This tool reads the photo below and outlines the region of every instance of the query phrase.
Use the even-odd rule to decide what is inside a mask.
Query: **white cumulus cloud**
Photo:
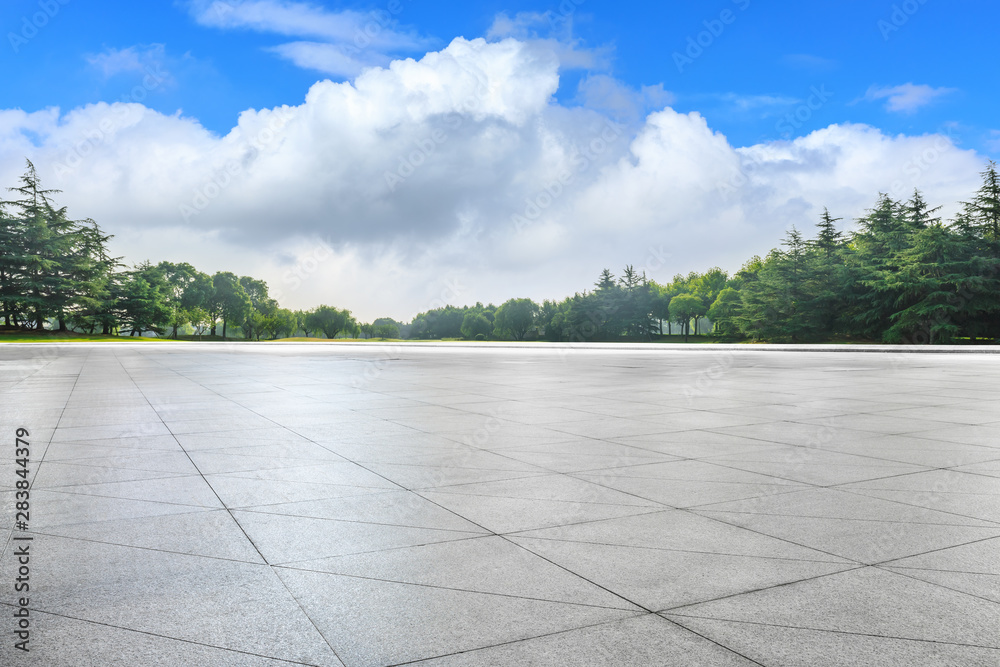
[[[225,30],[240,29],[299,38],[307,38],[270,47],[270,51],[291,61],[298,66],[345,78],[354,77],[367,67],[389,64],[390,54],[411,52],[429,47],[433,40],[399,28],[399,19],[405,8],[401,1],[389,3],[386,7],[364,12],[352,10],[331,11],[313,4],[288,0],[191,0],[188,5],[192,16],[201,25]]]
[[[941,97],[953,93],[956,89],[943,87],[935,88],[925,84],[917,85],[910,83],[888,87],[870,86],[863,99],[870,101],[886,99],[886,109],[891,112],[912,113]]]
[[[984,157],[958,148],[945,135],[891,136],[866,125],[833,125],[794,140],[735,147],[699,114],[674,112],[661,88],[635,92],[612,79],[591,79],[572,106],[555,101],[561,65],[558,52],[541,40],[459,40],[441,50],[367,69],[352,82],[316,82],[299,104],[243,112],[224,137],[208,131],[194,118],[159,113],[137,103],[94,104],[71,110],[0,110],[0,185],[14,185],[28,156],[75,218],[92,217],[116,237],[111,249],[131,261],[188,261],[204,271],[228,270],[264,278],[289,308],[335,303],[368,320],[385,314],[402,320],[439,303],[499,302],[510,297],[559,298],[591,286],[601,269],[635,265],[657,280],[715,265],[734,271],[748,257],[774,247],[791,224],[807,229],[826,207],[847,221],[864,213],[881,190],[903,199],[917,187],[947,215],[976,189]],[[651,108],[623,119],[620,109]]]

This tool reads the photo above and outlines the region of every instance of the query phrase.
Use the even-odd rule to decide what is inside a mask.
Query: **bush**
[[[461,326],[461,333],[466,339],[475,340],[479,340],[478,336],[485,336],[490,334],[493,329],[492,323],[481,312],[469,312],[464,315]]]

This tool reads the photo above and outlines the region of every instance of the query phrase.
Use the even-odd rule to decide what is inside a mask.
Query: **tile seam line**
[[[440,489],[451,489],[457,486],[463,486],[469,483],[433,487],[417,487],[409,491],[420,494],[429,493],[438,493],[453,496],[461,496],[477,498],[493,498],[511,500],[522,500],[532,502],[550,502],[583,505],[622,507],[657,510],[668,509],[674,509],[673,507],[657,501],[643,499],[647,504],[636,505],[623,503],[576,500],[565,500],[557,498],[539,498],[504,495],[495,495],[480,493],[473,493],[453,491],[444,491]],[[537,475],[539,476],[509,478],[496,481],[503,482],[514,482],[533,479],[537,477],[543,477],[548,475]],[[470,484],[488,484],[493,482],[474,482]],[[587,480],[578,480],[587,483],[594,483]],[[626,492],[619,492],[628,495],[633,495]]]
[[[166,473],[161,477],[141,478],[133,480],[123,480],[95,482],[83,484],[65,484],[58,486],[44,487],[37,489],[40,491],[57,491],[64,489],[83,486],[88,487],[103,484],[129,483],[134,482],[157,481],[179,477],[194,476],[189,474],[181,473]],[[123,469],[121,468],[110,468],[107,466],[98,466],[80,465],[79,467],[107,470]],[[50,459],[49,464],[63,464],[63,461],[51,461]],[[64,465],[78,465],[65,463]],[[133,470],[128,468],[124,468],[126,470]],[[142,471],[145,472],[155,472],[153,471]],[[86,495],[94,495],[92,494],[83,494]]]
[[[470,540],[479,539],[489,537],[499,537],[494,533],[483,533],[436,542],[411,545],[392,546],[379,549],[375,549],[364,551],[356,551],[330,556],[321,556],[317,558],[310,558],[291,561],[283,561],[279,563],[275,563],[272,567],[279,567],[289,569],[288,566],[303,563],[335,558],[363,556],[423,547],[462,542]]]
[[[907,572],[902,572],[886,567],[875,565],[877,569],[908,578],[926,584],[942,588],[951,592],[981,600],[994,605],[1000,604],[997,600],[991,599],[938,582],[934,581],[929,581]],[[1000,646],[995,647],[1000,649]]]
[[[367,466],[346,457],[336,452],[325,445],[303,434],[296,430],[280,424],[272,419],[261,414],[255,410],[242,405],[235,400],[225,396],[205,385],[197,381],[191,380],[185,377],[185,381],[192,382],[226,400],[252,412],[264,418],[283,429],[305,439],[310,442],[335,455],[344,461],[352,464],[380,478],[393,485],[390,490],[398,490],[413,493],[419,497],[423,498],[426,502],[430,502],[436,506],[449,513],[478,527],[488,534],[495,534],[495,532],[478,523],[451,510],[435,502],[421,496],[418,492],[413,489],[406,488],[405,486],[388,478]],[[161,361],[153,360],[159,367],[164,368],[164,366]],[[176,371],[170,370],[173,373],[179,377],[184,377],[184,376]],[[242,531],[242,526],[234,516],[234,521],[239,525]],[[427,433],[419,429],[411,429],[423,433]],[[483,451],[482,448],[472,448],[478,451]],[[389,421],[383,419],[379,421]],[[265,562],[268,562],[266,558],[264,558]],[[179,440],[177,445],[180,445]],[[302,613],[305,613],[304,608]],[[250,540],[249,536],[246,537]],[[298,603],[297,597],[296,602]]]
[[[225,398],[245,409],[269,421],[279,427],[297,435],[336,455],[345,461],[352,463],[378,476],[405,491],[414,492],[423,487],[407,488],[401,484],[393,481],[375,470],[357,461],[349,459],[310,437],[293,428],[281,424],[251,408],[244,406],[232,399],[223,396]],[[399,423],[383,417],[375,417],[377,420],[406,428],[420,433],[426,435],[445,437],[445,439],[451,440],[460,444],[466,444],[445,436],[418,428]],[[471,446],[473,450],[480,452],[486,452],[496,455],[513,462],[523,464],[520,460],[480,447]],[[514,472],[519,472],[535,474],[546,474],[549,470],[538,466],[534,466],[541,469],[537,471],[511,471]],[[371,390],[366,391],[388,397],[397,398],[397,397],[382,391]],[[188,380],[195,382],[204,388],[220,396],[222,395],[208,387],[193,380]],[[336,405],[333,402],[325,400],[321,402],[325,404]],[[407,465],[405,464],[377,464],[380,465]],[[480,413],[475,413],[480,416],[486,418],[488,415],[480,415]],[[348,409],[352,412],[358,412],[353,409]],[[446,508],[442,508],[450,512],[455,513]],[[427,405],[436,405],[429,403],[424,403]],[[181,374],[176,373],[182,377],[186,377]],[[505,386],[498,384],[497,382],[497,386]],[[480,470],[479,467],[474,469]],[[457,411],[462,412],[462,411],[456,409]]]
[[[906,556],[879,562],[872,564],[878,566],[907,567],[909,566],[894,566],[890,564],[913,557],[926,555],[954,548],[957,546],[966,546],[995,539],[997,537],[988,537],[977,540],[970,541],[961,545],[947,546],[929,550],[913,556]],[[930,569],[934,570],[934,568],[911,568],[914,569]],[[939,571],[948,571],[946,570],[936,570]]]
[[[706,516],[687,508],[668,506],[666,507],[670,509],[675,509],[704,519],[708,519],[719,523],[755,534],[766,538],[773,539],[813,551],[821,553],[853,563],[866,565],[855,559],[849,558],[821,549],[787,539],[766,534],[766,533],[733,523],[728,522],[716,517]],[[604,486],[596,482],[592,482],[600,486]]]
[[[734,619],[726,619],[704,616],[697,616],[690,614],[684,614],[665,610],[657,613],[658,615],[667,614],[684,618],[699,619],[709,621],[754,625],[769,627],[844,635],[869,637],[879,639],[920,642],[1000,651],[1000,646],[990,646],[951,641],[945,641],[930,639],[847,631],[828,628],[818,628],[814,627],[764,623],[760,622]]]
[[[530,637],[492,644],[475,648],[397,663],[392,663],[386,667],[402,667],[406,665],[414,665],[433,660],[459,655],[470,654],[480,651],[509,646],[569,633],[603,626],[630,620],[654,616],[675,626],[684,631],[695,635],[727,651],[744,658],[752,664],[767,667],[761,663],[739,653],[733,649],[721,644],[654,612],[639,613],[629,619],[617,619],[565,629]]]
[[[110,496],[93,493],[83,493],[67,491],[61,491],[54,489],[42,489],[51,493],[58,493],[67,496],[75,496],[85,498],[99,498],[117,500],[125,500],[152,503],[165,505],[169,505],[173,507],[190,507],[194,509],[211,510],[221,510],[225,508],[224,505],[220,506],[208,506],[159,500],[152,501],[118,496]],[[186,475],[186,477],[196,477],[193,475]],[[136,480],[142,482],[147,480]],[[87,524],[92,522],[83,522]]]
[[[822,521],[854,521],[866,523],[903,524],[908,525],[937,526],[1000,529],[998,522],[959,515],[953,515],[959,517],[981,522],[986,525],[973,525],[962,523],[947,523],[940,521],[921,521],[880,519],[845,517],[820,516],[796,514],[785,514],[770,512],[755,512],[711,509],[712,505],[702,505],[682,508],[700,514],[706,513],[750,516],[807,519]],[[924,509],[935,512],[939,511],[915,505],[908,505],[916,509]],[[862,498],[870,498],[874,500],[883,500],[882,498],[855,494]],[[735,501],[725,501],[716,504],[723,504],[743,501],[737,500]],[[757,498],[749,498],[750,502]]]
[[[399,486],[407,491],[415,494],[427,501],[456,516],[472,523],[490,534],[498,534],[467,517],[464,516],[432,500],[421,494],[432,492],[439,489],[463,485],[461,484],[454,484],[429,488],[425,487],[419,487],[407,488],[397,482],[393,482],[376,471],[355,461],[351,462],[385,479],[390,482]],[[555,474],[563,477],[574,478],[571,474],[556,472],[552,472],[545,468],[538,466],[541,469],[536,473],[526,474],[532,471],[521,471],[527,473],[519,477],[515,477],[511,479],[523,479],[538,476],[543,476],[546,474]],[[486,448],[473,445],[467,445],[474,451],[491,453],[516,463],[524,463],[519,460],[501,453],[495,452]],[[420,428],[406,426],[406,427],[423,434],[428,435],[438,435]],[[287,427],[281,426],[292,432],[311,441],[311,439],[295,430]],[[375,393],[385,396],[391,396],[384,392],[369,390]],[[379,418],[382,421],[395,424],[397,423],[387,419]],[[655,501],[650,501],[647,499],[641,499],[647,502],[653,502],[659,505],[664,505]],[[461,444],[467,444],[452,438],[447,438]],[[499,386],[507,386],[495,381],[494,385]],[[326,449],[329,449],[320,443],[314,443]],[[648,507],[648,505],[643,505],[643,507]],[[351,460],[344,457],[347,461]],[[627,493],[620,491],[618,493]],[[626,494],[630,496],[635,494]],[[480,415],[484,417],[487,415]]]
[[[11,386],[4,389],[4,393],[13,391],[18,385],[33,378],[53,363],[60,357],[57,356],[52,359],[47,361],[41,366],[33,370],[29,373],[15,382]],[[76,381],[74,379],[74,387],[71,388],[69,393],[72,394],[73,388],[75,388]],[[76,374],[76,379],[79,377],[79,373]]]
[[[112,542],[88,538],[63,535],[55,533],[48,533],[31,531],[37,535],[41,535],[68,540],[74,540],[98,544],[103,544],[107,545],[153,552],[213,560],[238,563],[256,566],[265,566],[269,565],[265,561],[257,562],[241,560],[236,558],[227,558],[187,552],[175,551],[153,547],[125,544],[118,542]],[[170,515],[173,516],[184,516],[182,515]]]
[[[308,620],[313,629],[331,651],[338,661],[344,664],[336,650],[318,626],[315,621],[305,609],[300,601],[276,572],[260,549],[250,536],[211,484],[205,477],[204,473],[191,457],[189,452],[180,442],[161,418],[161,422],[187,457],[193,467],[197,470],[203,481],[211,490],[236,526],[240,529],[247,541],[254,549],[288,595],[295,603],[304,617]],[[142,395],[151,409],[155,410],[144,392],[135,381],[130,372],[121,361],[116,352],[112,350],[115,359],[138,392]],[[162,363],[156,362],[157,366],[162,370],[166,370]]]
[[[1000,519],[984,519],[957,512],[946,509],[937,509],[899,500],[894,500],[857,492],[860,490],[840,489],[835,489],[862,498],[876,499],[881,500],[931,512],[937,512],[961,518],[984,522],[992,525],[980,526],[978,527],[991,528],[995,527],[1000,529]],[[960,525],[958,524],[940,524],[943,525]],[[994,494],[979,494],[982,495],[996,495]],[[912,523],[924,523],[922,522],[909,522]]]
[[[669,552],[724,556],[729,557],[787,561],[798,563],[816,563],[857,567],[857,562],[841,560],[837,561],[786,557],[780,556],[763,556],[751,554],[743,554],[686,549],[674,549],[668,548],[598,542],[579,540],[541,537],[525,535],[514,533],[506,533],[504,537],[555,542],[567,542],[575,544],[585,544],[597,546],[617,547],[629,549],[639,549]]]
[[[268,660],[273,660],[292,665],[305,665],[309,667],[318,667],[317,663],[313,663],[290,660],[216,645],[192,640],[175,637],[154,632],[127,627],[80,617],[54,611],[36,610],[40,613],[76,621],[87,624],[97,625],[127,632],[131,632],[197,646],[201,646],[227,652],[258,657]],[[0,602],[0,606],[15,606],[8,603]]]
[[[92,351],[88,351],[80,363],[79,369],[75,374],[73,384],[61,409],[60,414],[44,447],[41,458],[39,459],[34,472],[31,476],[31,481],[28,488],[30,497],[30,492],[33,488],[35,480],[40,471],[46,455],[54,437],[58,429],[58,425],[64,415],[69,401],[75,391],[84,368],[90,358]],[[0,549],[0,559],[4,558],[11,547],[16,528],[15,527],[15,522],[12,523],[2,549]],[[56,361],[60,357],[56,356],[47,364],[40,371]]]
[[[818,574],[791,581],[783,582],[771,585],[727,594],[701,601],[681,604],[654,611],[658,614],[668,614],[686,615],[675,611],[725,600],[800,584],[828,577],[838,576],[846,573],[875,568],[871,565],[854,563],[854,564],[847,563],[845,569],[832,572]]]
[[[971,575],[995,577],[1000,577],[1000,574],[993,572],[988,572],[965,570],[943,569],[938,569],[926,567],[919,567],[898,565],[894,565],[883,563],[878,563],[874,566],[894,571],[899,570],[904,570],[910,572],[926,572],[931,573],[935,572],[945,574]]]
[[[270,507],[268,506],[250,506],[252,507],[234,508],[235,511],[272,516],[307,519],[322,521],[328,521],[349,524],[357,524],[398,528],[405,528],[417,530],[422,530],[481,535],[494,535],[495,533],[484,528],[478,532],[469,529],[449,528],[439,528],[428,526],[419,526],[397,523],[389,523],[382,521],[364,521],[356,519],[346,519],[297,514],[291,514],[272,511],[268,512],[253,508],[258,507]],[[382,495],[380,494],[363,494],[349,497],[362,497],[370,495]],[[299,501],[303,502],[315,502],[313,501]]]
[[[840,453],[872,460],[933,469],[933,467],[863,454],[849,453],[803,444],[789,443],[770,440],[754,435],[740,435],[724,432],[723,429],[744,428],[737,426],[731,427],[707,427],[695,430],[720,435],[743,438],[773,445],[776,449],[787,446],[808,450],[816,449],[823,452]],[[839,430],[872,433],[876,436],[868,439],[875,440],[885,436],[904,437],[908,436],[943,444],[962,444],[944,440],[934,440],[910,434],[886,433],[879,433],[843,427]],[[823,424],[812,424],[790,420],[779,420],[765,423],[774,424],[799,424],[805,426],[813,426],[822,431]]]
[[[454,515],[469,522],[478,527],[484,530],[487,534],[492,535],[497,535],[494,531],[490,530],[484,526],[447,508],[442,506],[435,502],[422,496],[419,492],[412,489],[407,489],[402,485],[387,478],[375,471],[359,463],[341,455],[335,452],[322,444],[317,442],[311,438],[310,438],[295,430],[279,424],[272,419],[265,417],[256,411],[251,408],[247,408],[241,405],[235,400],[231,398],[224,396],[218,392],[210,388],[199,382],[190,380],[189,378],[185,378],[187,381],[192,382],[205,389],[214,393],[222,398],[242,407],[248,409],[252,412],[261,416],[275,424],[280,427],[299,436],[304,438],[309,441],[335,454],[345,460],[354,464],[383,479],[393,484],[403,490],[407,492],[413,493],[419,497],[423,498],[425,501],[429,502]],[[278,577],[282,584],[293,598],[299,606],[303,613],[313,624],[316,629],[327,643],[330,644],[329,640],[326,639],[325,635],[320,631],[318,627],[302,606],[298,599],[291,592],[287,587],[281,577]],[[612,591],[608,590],[608,593],[612,594],[612,595],[624,600],[628,603],[633,605],[641,609],[645,609],[624,597],[619,594]],[[568,570],[557,564],[554,563],[552,564],[565,570],[571,574],[585,580],[585,581],[589,581],[579,575]],[[517,548],[533,553],[523,547],[523,546],[510,543]],[[480,447],[472,446],[472,449],[476,451],[487,451]],[[233,519],[242,530],[243,528],[237,519],[233,515]],[[153,361],[162,368],[165,368],[161,361]],[[428,432],[421,429],[412,429],[421,433],[426,433]],[[333,648],[332,645],[330,645],[331,651],[332,649],[339,659],[340,657]],[[170,371],[181,377],[185,377],[175,371]],[[265,559],[263,560],[270,565],[269,561],[261,555],[261,557]],[[388,420],[381,419],[381,421],[388,422]],[[597,584],[593,584],[593,582],[589,582],[593,585],[597,586]],[[181,446],[179,442],[178,440],[178,445]],[[187,453],[186,448],[184,453]],[[247,539],[250,539],[247,534]],[[473,538],[465,538],[468,539],[475,539]],[[253,544],[252,539],[250,544]],[[272,565],[272,572],[274,568]],[[501,535],[500,538],[504,539]],[[374,393],[380,393],[379,391]],[[191,464],[194,464],[193,460]],[[244,529],[244,534],[246,534],[245,531]],[[198,469],[196,465],[196,469]],[[145,394],[142,395],[145,396]],[[258,551],[259,554],[259,548]]]
[[[858,482],[839,482],[831,484],[822,484],[811,482],[802,481],[772,473],[763,473],[741,467],[734,465],[740,461],[730,462],[721,462],[705,460],[701,462],[733,470],[769,477],[800,485],[821,488],[830,488]],[[930,472],[936,469],[928,466],[921,466],[926,469],[918,470],[910,470],[886,475],[882,477],[876,477],[864,480],[860,482],[868,482],[908,475]],[[805,468],[817,465],[824,466],[821,462],[803,464]],[[866,467],[858,463],[856,467],[864,469]],[[746,461],[742,463],[756,463],[752,461]],[[760,484],[765,484],[765,482],[757,482]],[[797,464],[791,464],[793,468]],[[881,466],[871,466],[874,467],[883,467]]]
[[[287,565],[275,564],[275,568],[304,573],[341,577],[424,588],[473,594],[474,595],[493,596],[517,600],[522,600],[579,607],[635,613],[640,610],[645,613],[654,613],[640,606],[639,609],[616,607],[606,605],[560,600],[478,590],[418,582],[406,581],[323,570],[315,570]],[[618,598],[624,600],[621,596],[616,594]],[[414,545],[418,547],[427,545]]]

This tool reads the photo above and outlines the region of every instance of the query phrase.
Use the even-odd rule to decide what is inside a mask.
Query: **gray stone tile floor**
[[[279,344],[147,344],[0,345],[0,591],[0,665],[347,665],[732,665],[1000,665],[1000,355],[991,353],[928,354],[741,348]],[[30,537],[30,654],[14,649],[15,536]],[[15,528],[15,429],[30,430],[32,482],[28,531]]]

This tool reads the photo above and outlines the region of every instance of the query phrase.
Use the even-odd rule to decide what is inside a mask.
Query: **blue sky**
[[[674,109],[699,111],[736,146],[806,133],[830,123],[852,122],[872,124],[888,132],[914,134],[952,128],[962,145],[996,155],[997,68],[992,66],[1000,6],[987,0],[885,2],[846,0],[801,3],[752,0],[701,2],[626,3],[601,1],[440,3],[399,0],[400,10],[392,16],[396,30],[418,36],[427,48],[393,48],[388,55],[419,58],[426,49],[442,48],[456,36],[483,37],[500,13],[548,12],[552,20],[531,27],[539,34],[561,36],[569,25],[572,37],[589,49],[607,49],[605,60],[591,71],[607,73],[635,87],[661,85],[674,96]],[[173,81],[145,98],[146,105],[168,114],[181,110],[215,132],[227,133],[242,109],[300,103],[310,84],[329,74],[297,66],[267,50],[290,40],[285,36],[244,29],[225,30],[197,24],[184,2],[103,0],[96,12],[93,3],[51,1],[59,10],[35,38],[3,52],[5,85],[0,89],[0,107],[36,110],[52,106],[67,108],[129,96],[137,73],[126,71],[109,75],[90,60],[109,50],[162,45],[162,56]],[[8,0],[0,11],[6,31],[22,36],[24,18],[41,11],[38,0]],[[889,98],[872,95],[906,84],[928,87],[896,110],[889,106]],[[389,2],[313,3],[333,11],[388,12]],[[583,69],[565,72],[557,98],[573,104]],[[800,108],[817,88],[832,95],[808,116]],[[778,125],[782,118],[799,111],[799,119]],[[719,18],[725,10],[732,13],[728,25]],[[689,38],[707,45],[690,47]]]
[[[560,297],[587,286],[602,267],[636,263],[656,279],[717,264],[734,271],[745,258],[774,246],[791,223],[807,229],[824,205],[850,223],[882,190],[903,198],[918,187],[947,209],[972,193],[984,161],[1000,156],[995,47],[1000,5],[984,0],[765,2],[761,0],[637,3],[588,0],[433,3],[414,0],[339,3],[284,0],[197,0],[159,1],[7,0],[0,9],[4,38],[0,48],[0,175],[10,184],[29,157],[77,215],[98,218],[130,260],[188,259],[205,270],[236,270],[263,276],[296,307],[337,299],[372,317],[388,312],[403,320],[439,298],[455,280],[467,285],[445,300],[475,302],[522,294],[538,298]],[[581,145],[586,164],[561,186],[558,166],[579,163]],[[488,96],[486,112],[461,106],[461,95]],[[557,190],[554,200],[523,226],[524,213]],[[315,263],[309,289],[288,276]],[[490,93],[464,93],[470,72]],[[227,161],[237,160],[233,178],[220,185]],[[603,122],[620,128],[598,140]]]

